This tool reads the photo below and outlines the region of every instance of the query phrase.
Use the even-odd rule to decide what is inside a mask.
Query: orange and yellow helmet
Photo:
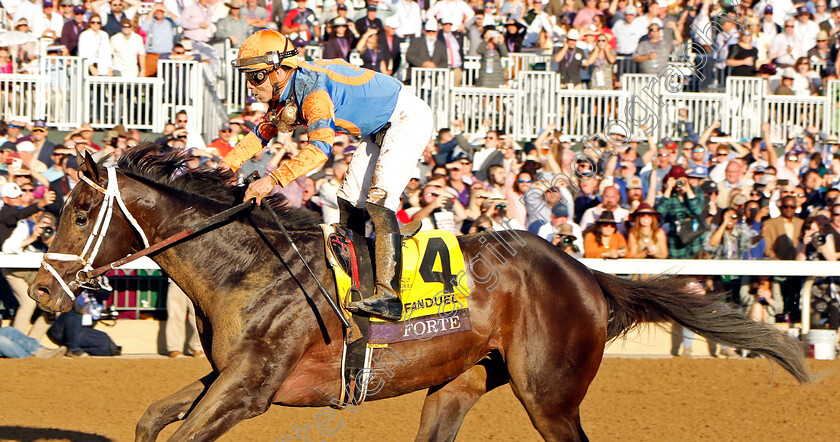
[[[238,53],[237,59],[231,62],[233,67],[242,70],[258,70],[275,69],[281,66],[285,66],[296,69],[298,65],[298,51],[291,42],[282,34],[274,30],[264,29],[249,36],[243,43]]]

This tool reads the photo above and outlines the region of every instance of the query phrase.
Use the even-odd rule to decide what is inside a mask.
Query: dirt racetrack
[[[840,361],[810,361],[810,367],[825,378],[815,384],[798,387],[792,377],[773,366],[765,360],[671,359],[632,359],[608,358],[604,362],[582,406],[582,423],[591,440],[800,440],[804,441],[837,440],[840,429],[837,404],[840,393]],[[150,403],[169,394],[206,373],[210,369],[206,359],[106,358],[33,360],[0,360],[0,440],[65,440],[80,441],[133,440],[135,424]],[[364,440],[412,440],[418,427],[424,391],[398,398],[364,403],[357,415],[345,410],[337,414],[343,423],[338,433],[325,438],[312,425],[318,409],[294,409],[275,406],[261,416],[240,424],[222,438],[229,441],[275,441],[288,434],[295,441],[294,426],[303,429],[309,424],[308,436],[314,440],[337,441]],[[505,386],[484,396],[467,416],[458,441],[505,440],[528,441],[541,439],[509,387]],[[387,419],[390,423],[387,434],[370,434],[379,419]],[[168,438],[177,426],[177,422],[163,431],[160,440]]]

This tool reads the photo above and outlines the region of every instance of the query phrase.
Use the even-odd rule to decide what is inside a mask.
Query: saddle
[[[400,282],[404,316],[398,321],[389,321],[360,312],[356,313],[346,310],[350,303],[373,296],[375,284],[375,263],[373,241],[340,225],[321,225],[324,235],[327,260],[334,271],[338,304],[347,318],[352,320],[352,326],[345,335],[342,359],[342,396],[339,408],[349,405],[359,405],[365,400],[367,383],[371,373],[371,351],[375,348],[384,348],[393,343],[420,339],[425,340],[437,337],[471,330],[467,300],[470,290],[463,257],[456,237],[449,232],[438,230],[419,232],[420,222],[406,224],[401,230],[403,251],[403,270]]]

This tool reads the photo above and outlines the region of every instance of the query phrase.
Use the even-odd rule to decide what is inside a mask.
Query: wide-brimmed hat
[[[642,202],[635,211],[630,214],[631,219],[635,219],[636,217],[641,215],[648,214],[652,215],[658,219],[660,218],[661,214],[653,208],[646,202]]]
[[[598,220],[597,221],[598,224],[612,224],[614,225],[618,223],[616,220],[614,215],[612,211],[608,211],[604,210],[600,215]]]
[[[224,4],[229,8],[236,9],[241,9],[243,6],[241,0],[232,0],[227,3]]]
[[[569,223],[565,223],[560,225],[557,229],[556,234],[562,236],[568,236],[577,239],[577,238],[574,234],[572,225],[568,224]]]

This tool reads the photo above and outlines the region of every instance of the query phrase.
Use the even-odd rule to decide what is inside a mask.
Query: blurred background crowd
[[[545,68],[556,70],[569,89],[614,89],[624,72],[657,72],[682,41],[715,41],[714,70],[725,75],[763,77],[769,93],[807,96],[824,93],[825,80],[836,77],[840,13],[838,2],[773,0],[741,4],[742,20],[727,0],[662,2],[526,0],[493,1],[337,0],[264,3],[260,0],[142,2],[119,0],[58,3],[4,0],[6,33],[0,37],[0,73],[27,72],[41,53],[54,53],[88,58],[90,75],[155,76],[158,59],[220,61],[213,43],[223,38],[236,48],[253,30],[271,26],[288,35],[298,45],[320,46],[324,58],[339,58],[394,76],[404,67],[449,68],[456,85],[470,56],[481,60],[476,86],[497,87],[507,82],[499,59],[510,53],[531,51],[551,56]],[[593,134],[597,144],[590,150],[549,124],[533,139],[516,139],[485,119],[475,131],[460,119],[438,128],[415,169],[402,200],[399,221],[422,220],[423,229],[445,229],[457,235],[505,229],[529,230],[578,258],[836,260],[840,245],[840,141],[814,126],[801,127],[780,142],[765,122],[758,138],[736,138],[722,131],[721,122],[695,128],[688,107],[679,107],[679,138],[624,138],[624,134]],[[45,121],[10,115],[0,122],[0,241],[4,254],[46,250],[52,240],[61,203],[77,181],[76,149],[110,162],[143,141],[192,152],[190,167],[214,167],[264,116],[264,106],[249,97],[242,112],[231,115],[216,134],[202,133],[201,124],[181,110],[159,135],[118,126],[105,131],[84,125],[70,132],[57,132]],[[729,289],[732,299],[756,320],[800,322],[798,301],[803,278],[733,276],[703,279],[707,289]],[[325,224],[338,222],[336,195],[359,140],[338,133],[327,163],[284,188],[274,188],[292,203],[322,214]],[[307,129],[281,134],[240,169],[243,176],[272,171],[308,143]],[[39,334],[34,303],[24,293],[34,275],[22,269],[2,269],[18,305],[12,327],[25,334]],[[837,276],[813,279],[816,307],[812,325],[837,329],[840,324]],[[184,302],[173,303],[181,330],[168,332],[174,342],[166,344],[170,355],[203,354],[194,338],[185,349],[184,320],[194,314]],[[711,19],[726,32],[703,33]],[[83,352],[77,341],[68,345],[69,355]],[[619,148],[606,141],[607,136],[624,141]],[[588,161],[575,154],[602,152]],[[715,19],[723,14],[745,25]]]

